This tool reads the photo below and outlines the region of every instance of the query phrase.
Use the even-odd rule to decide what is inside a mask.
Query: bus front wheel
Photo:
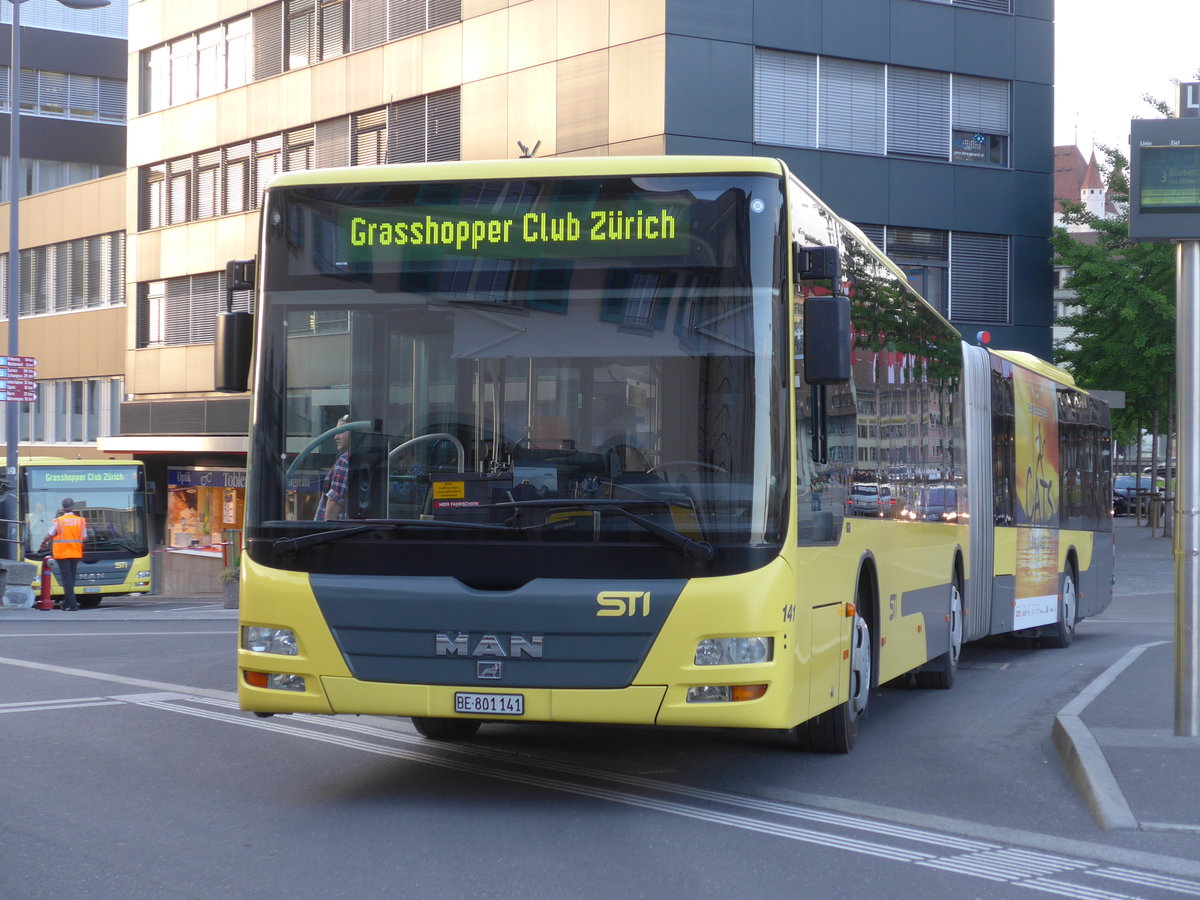
[[[412,717],[411,721],[417,732],[428,739],[448,741],[470,739],[475,735],[481,724],[480,720],[435,718],[423,717]]]
[[[865,715],[869,694],[872,668],[870,631],[866,621],[856,612],[853,625],[849,675],[850,679],[848,700],[796,727],[794,733],[801,750],[824,753],[849,753],[857,741],[860,719]]]

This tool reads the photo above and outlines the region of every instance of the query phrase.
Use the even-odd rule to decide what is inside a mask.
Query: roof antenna
[[[541,141],[538,140],[531,149],[523,141],[517,141],[517,145],[521,151],[521,158],[533,158],[535,154],[540,146]]]

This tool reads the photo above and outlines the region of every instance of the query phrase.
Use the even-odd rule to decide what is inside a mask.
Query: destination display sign
[[[434,259],[450,254],[512,259],[519,258],[600,256],[671,256],[688,252],[691,208],[683,201],[653,202],[644,197],[627,197],[616,203],[561,202],[515,205],[500,212],[465,206],[350,208],[341,211],[340,226],[352,261],[391,259]]]

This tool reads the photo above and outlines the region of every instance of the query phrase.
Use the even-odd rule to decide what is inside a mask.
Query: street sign
[[[12,365],[6,366],[0,365],[0,377],[23,377],[33,379],[36,375],[36,368],[29,366],[22,366]]]
[[[35,357],[21,356],[0,356],[0,366],[5,366],[10,365],[36,367],[37,360]]]
[[[36,386],[24,387],[26,386],[12,386],[6,389],[0,389],[0,400],[8,401],[27,402],[34,402],[37,398],[37,391]]]

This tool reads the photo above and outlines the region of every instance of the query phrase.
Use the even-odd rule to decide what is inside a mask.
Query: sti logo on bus
[[[642,618],[648,616],[650,609],[650,592],[624,591],[602,591],[596,595],[596,601],[600,609],[596,611],[596,616],[637,616],[640,605]]]
[[[455,632],[452,638],[449,633],[436,633],[435,638],[435,655],[442,656],[497,657],[495,658],[524,657],[540,660],[543,656],[543,645],[544,637],[540,635],[509,635],[506,641],[496,634],[483,634],[477,637],[464,633]]]

